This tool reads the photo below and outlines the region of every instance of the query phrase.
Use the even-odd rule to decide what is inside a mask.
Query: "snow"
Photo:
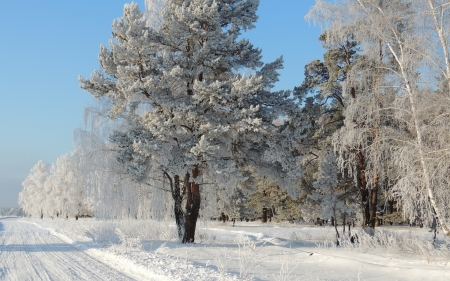
[[[262,224],[258,222],[238,222],[234,228],[229,224],[201,221],[195,244],[181,244],[176,239],[175,227],[166,222],[146,221],[100,221],[93,219],[68,220],[60,219],[0,218],[0,280],[208,280],[450,280],[450,264],[448,256],[439,258],[438,252],[430,252],[429,256],[403,252],[397,248],[390,249],[360,249],[353,247],[336,248],[326,241],[334,241],[334,228],[327,226],[310,226],[294,224]],[[429,233],[424,229],[395,226],[386,227],[383,231],[405,236],[411,242],[415,238],[428,239]]]

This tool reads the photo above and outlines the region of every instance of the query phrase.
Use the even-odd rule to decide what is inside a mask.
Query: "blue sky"
[[[83,108],[92,101],[90,95],[79,88],[78,76],[88,77],[99,65],[97,57],[100,44],[106,45],[111,36],[111,24],[114,19],[121,17],[123,6],[128,1],[114,0],[41,1],[25,0],[23,1],[3,1],[2,6],[2,15],[0,19],[0,114],[1,126],[0,149],[0,207],[17,207],[18,194],[22,188],[21,184],[33,166],[40,160],[49,164],[55,162],[58,157],[73,150],[73,131],[83,124]],[[263,62],[271,62],[283,54],[285,62],[285,69],[281,71],[280,82],[276,85],[276,89],[292,89],[303,81],[304,65],[313,59],[321,59],[323,52],[317,39],[321,31],[304,20],[304,16],[315,1],[311,0],[261,0],[258,12],[259,18],[255,28],[243,35],[255,45],[263,50]],[[144,0],[136,1],[144,10]]]

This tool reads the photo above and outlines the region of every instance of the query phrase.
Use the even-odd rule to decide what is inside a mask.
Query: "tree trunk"
[[[445,25],[441,24],[442,18],[440,20],[437,15],[441,14],[435,10],[440,9],[439,4],[436,8],[432,0],[427,0],[428,4],[430,8],[430,12],[427,14],[432,15],[435,26],[436,32],[439,38],[442,47],[444,59],[445,61],[446,70],[444,73],[446,79],[447,79],[448,86],[450,89],[450,56],[449,52],[448,43],[449,43],[447,39],[445,29]],[[442,12],[441,17],[444,15]],[[443,4],[441,8],[444,6]]]
[[[268,216],[268,212],[267,208],[263,208],[262,211],[262,216],[261,221],[264,223],[268,222],[267,221]]]
[[[199,174],[199,167],[196,165],[192,171],[193,181],[188,183],[186,191],[187,200],[186,201],[186,209],[184,217],[185,224],[184,222],[185,229],[183,238],[182,243],[194,243],[196,226],[197,221],[199,213],[201,199],[200,194],[200,188],[199,184],[195,182]],[[189,174],[186,175],[189,176]]]
[[[337,227],[338,223],[337,225],[337,219],[335,222],[336,239],[336,245],[339,246],[340,244],[339,239],[340,241],[340,237]],[[336,211],[335,209],[333,210],[334,216],[335,218],[336,216]]]
[[[370,213],[369,226],[373,228],[375,228],[375,226],[378,226],[378,220],[376,215],[378,203],[378,178],[375,174],[374,178],[374,182],[372,187],[370,191]]]
[[[401,60],[396,54],[393,47],[388,42],[387,45],[393,54],[400,67],[400,72],[404,81],[406,89],[410,104],[411,113],[414,123],[414,127],[416,134],[416,138],[418,153],[419,158],[422,170],[424,182],[428,197],[434,216],[440,223],[442,229],[447,237],[450,237],[450,227],[445,224],[444,217],[440,214],[443,214],[437,203],[435,199],[435,195],[432,189],[431,184],[431,180],[429,168],[427,164],[423,141],[422,132],[420,125],[419,116],[417,111],[416,102],[412,87],[405,70]]]
[[[346,230],[346,216],[347,215],[343,214],[343,236],[345,234]]]
[[[372,229],[379,225],[377,217],[378,201],[378,188],[379,178],[377,168],[375,164],[373,175],[373,180],[372,185],[370,191],[370,215],[369,224]],[[375,114],[374,142],[372,145],[374,145],[376,154],[380,153],[379,145],[380,139],[380,130],[381,118],[378,110]],[[377,71],[377,76],[375,80],[375,102],[377,107],[381,104],[380,97],[380,87],[381,71],[379,68]],[[379,39],[379,57],[380,63],[382,63],[383,55],[382,41]]]
[[[182,201],[183,197],[180,191],[180,182],[179,175],[175,175],[174,178],[174,197],[173,195],[174,203],[174,214],[176,222],[177,230],[179,239],[183,239],[184,219],[184,214],[182,208]]]
[[[168,173],[164,171],[164,175],[166,176],[169,181],[173,200],[174,200],[174,215],[175,217],[177,230],[179,239],[182,239],[184,234],[183,232],[184,228],[184,214],[182,208],[182,202],[184,194],[184,190],[182,193],[180,190],[180,182],[179,175],[175,175],[174,178],[174,183],[172,179],[172,178]],[[185,187],[187,185],[186,181],[185,183]]]
[[[387,214],[393,214],[394,212],[394,200],[389,200],[387,201],[389,205],[387,209]]]
[[[370,214],[369,203],[369,192],[367,188],[367,183],[365,175],[365,158],[362,152],[360,150],[358,153],[357,174],[358,172],[357,179],[357,185],[359,192],[360,196],[363,219],[362,222],[362,227],[366,227],[369,223]]]

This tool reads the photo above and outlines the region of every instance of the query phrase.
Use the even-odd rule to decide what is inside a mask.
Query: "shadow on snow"
[[[21,244],[0,245],[0,252],[72,252],[81,251],[72,245],[62,243],[60,244],[28,244],[30,245],[22,244]]]

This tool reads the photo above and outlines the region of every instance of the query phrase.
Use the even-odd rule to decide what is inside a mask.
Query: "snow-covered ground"
[[[448,241],[440,234],[438,248],[434,247],[429,243],[431,234],[423,229],[397,226],[383,228],[373,239],[359,232],[360,245],[356,247],[346,243],[340,249],[333,246],[334,228],[327,226],[307,226],[287,224],[238,223],[234,226],[217,222],[199,222],[196,243],[189,245],[178,243],[173,223],[149,221],[99,221],[92,219],[69,220],[55,219],[2,218],[0,222],[0,280],[450,280],[450,250]]]

